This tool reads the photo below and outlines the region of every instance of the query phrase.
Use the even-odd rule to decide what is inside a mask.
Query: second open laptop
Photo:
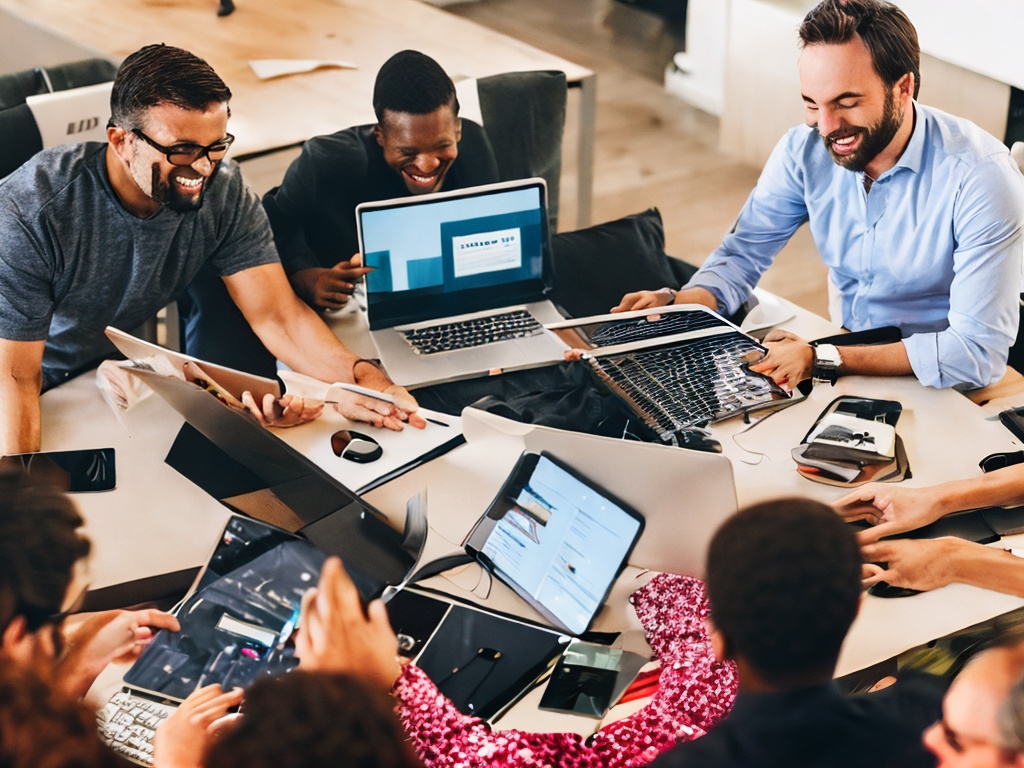
[[[798,390],[786,391],[766,375],[750,370],[750,365],[759,362],[768,351],[760,342],[708,308],[698,305],[676,305],[563,321],[547,326],[570,347],[584,351],[582,359],[600,383],[624,401],[660,442],[675,443],[679,433],[751,411],[789,404],[803,398]]]
[[[395,382],[411,387],[487,374],[495,369],[508,370],[561,361],[565,346],[542,326],[563,319],[552,302],[546,298],[551,260],[546,207],[546,189],[543,179],[528,179],[454,191],[365,203],[356,209],[360,248],[366,265],[375,268],[367,277],[367,313],[370,333],[384,367]]]

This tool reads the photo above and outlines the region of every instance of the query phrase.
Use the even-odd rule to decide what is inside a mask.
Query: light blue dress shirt
[[[842,299],[842,325],[852,331],[894,325],[901,329],[912,369],[922,383],[934,387],[983,386],[1001,378],[1018,326],[1024,235],[1024,178],[1002,143],[969,122],[915,103],[916,122],[909,144],[896,165],[881,175],[866,193],[862,174],[836,166],[816,130],[803,126],[791,129],[776,146],[740,215],[735,228],[687,285],[707,288],[717,299],[721,312],[736,312],[781,249],[800,225],[808,222],[819,252]]]

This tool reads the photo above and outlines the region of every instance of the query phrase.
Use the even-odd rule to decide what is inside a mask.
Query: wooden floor
[[[475,0],[444,6],[448,10],[597,71],[598,97],[594,200],[594,222],[606,221],[656,205],[666,222],[667,253],[699,264],[721,242],[757,179],[759,169],[735,162],[718,147],[718,120],[663,90],[664,69],[679,44],[656,18],[612,0]],[[820,314],[826,314],[825,272],[805,226],[781,254],[760,285]],[[560,229],[572,229],[574,159],[570,145],[575,129],[568,125]]]

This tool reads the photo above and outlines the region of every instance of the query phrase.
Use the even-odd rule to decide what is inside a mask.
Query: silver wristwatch
[[[811,344],[814,354],[814,360],[812,370],[812,383],[816,384],[824,382],[834,385],[838,376],[838,369],[842,364],[842,358],[837,346],[830,344],[817,344],[812,342]]]

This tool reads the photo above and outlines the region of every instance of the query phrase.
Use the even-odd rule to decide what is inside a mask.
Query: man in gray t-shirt
[[[206,62],[183,50],[155,44],[130,55],[121,66],[112,89],[108,142],[73,145],[43,151],[0,184],[0,396],[0,454],[38,450],[40,443],[39,394],[113,352],[102,333],[106,325],[133,329],[178,295],[206,262],[212,264],[262,343],[290,367],[324,380],[353,382],[398,395],[403,405],[394,408],[356,394],[341,407],[345,416],[400,430],[404,420],[422,427],[412,399],[371,363],[360,361],[292,291],[278,259],[267,219],[257,198],[244,183],[237,166],[223,159],[233,138],[227,132],[229,89]],[[250,409],[267,423],[286,423],[312,415],[287,396],[278,402],[250,403]]]

